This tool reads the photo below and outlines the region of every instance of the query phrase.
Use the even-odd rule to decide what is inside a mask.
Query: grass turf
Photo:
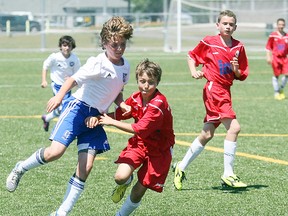
[[[187,169],[187,180],[182,191],[175,191],[173,185],[173,172],[169,173],[164,190],[161,194],[148,190],[135,214],[140,216],[155,215],[262,215],[287,215],[287,196],[288,192],[287,181],[288,165],[287,130],[287,106],[288,100],[274,101],[271,80],[271,69],[266,63],[264,59],[249,59],[250,75],[246,81],[242,82],[236,81],[232,89],[233,104],[242,129],[239,137],[235,167],[236,172],[248,186],[246,191],[224,190],[220,187],[220,177],[223,171],[223,156],[222,150],[225,130],[223,126],[219,127],[214,138],[210,142],[205,150]],[[74,170],[77,160],[77,151],[75,143],[70,146],[65,154],[60,160],[39,168],[30,171],[24,175],[17,190],[13,193],[7,192],[5,188],[6,177],[18,161],[26,158],[39,148],[49,145],[49,134],[43,131],[40,117],[45,111],[45,104],[51,96],[50,88],[42,89],[40,88],[42,61],[50,54],[46,52],[7,52],[0,54],[1,63],[0,74],[1,101],[0,106],[1,149],[0,154],[0,189],[1,193],[0,206],[0,216],[23,215],[48,215],[60,205],[66,189],[67,182]],[[203,117],[205,113],[202,98],[202,88],[205,80],[193,80],[189,73],[186,61],[185,53],[178,54],[166,53],[132,53],[127,51],[126,56],[131,64],[131,79],[125,90],[125,97],[137,89],[133,73],[137,63],[145,57],[157,62],[162,66],[163,74],[159,88],[167,97],[173,111],[176,137],[176,144],[174,149],[173,162],[181,160],[190,144],[201,130]],[[109,199],[115,184],[113,178],[117,166],[113,163],[131,135],[121,133],[113,128],[107,126],[107,131],[112,150],[99,156],[90,175],[84,192],[70,215],[114,215],[123,202],[115,204]],[[91,53],[79,52],[82,64]]]

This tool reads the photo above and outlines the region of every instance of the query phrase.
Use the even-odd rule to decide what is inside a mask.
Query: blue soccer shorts
[[[79,100],[72,96],[66,100],[61,114],[59,117],[59,119],[52,132],[49,139],[55,141],[59,142],[68,147],[77,137],[77,144],[79,152],[92,150],[99,154],[104,152],[110,150],[110,148],[105,130],[104,131],[103,126],[99,125],[94,128],[88,128],[85,123],[85,119],[90,116],[96,116],[100,115],[98,110]]]

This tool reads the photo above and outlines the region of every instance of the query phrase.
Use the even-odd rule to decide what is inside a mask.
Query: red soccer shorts
[[[148,188],[157,192],[162,192],[164,185],[166,179],[169,171],[172,158],[171,150],[169,149],[162,153],[157,156],[149,156],[149,153],[142,147],[136,147],[140,145],[133,146],[129,145],[121,152],[119,157],[115,163],[124,163],[128,164],[132,166],[136,169],[140,167],[137,173],[138,177],[138,180],[143,186]]]
[[[215,127],[218,127],[221,122],[220,121],[221,119],[228,118],[235,119],[236,115],[232,107],[231,95],[230,88],[226,88],[219,84],[212,82],[207,82],[203,90],[203,99],[206,110],[206,115],[204,119],[204,123],[207,122],[211,122],[215,124]]]
[[[288,58],[284,57],[277,57],[273,56],[272,67],[274,75],[275,76],[279,76],[283,74],[284,75],[288,75]]]

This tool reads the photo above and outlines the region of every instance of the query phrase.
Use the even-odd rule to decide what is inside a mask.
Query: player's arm
[[[266,60],[268,64],[271,64],[272,62],[272,52],[270,50],[266,50]]]
[[[115,104],[120,107],[123,113],[123,114],[121,115],[126,116],[130,115],[131,111],[131,106],[128,105],[124,102],[123,97],[123,89],[118,95],[114,101]]]
[[[100,116],[99,123],[102,125],[106,125],[113,126],[117,128],[126,132],[135,134],[135,133],[134,129],[133,129],[131,124],[129,123],[119,121],[112,118],[106,114],[102,115],[104,116]]]
[[[58,93],[48,101],[47,106],[47,112],[50,112],[56,108],[60,105],[66,93],[72,89],[73,87],[77,85],[76,81],[71,77],[69,77],[63,84]]]
[[[201,71],[197,70],[195,62],[189,55],[187,59],[189,69],[190,69],[191,76],[196,79],[202,79],[204,75],[205,74]]]
[[[44,69],[43,67],[42,72],[42,79],[41,86],[42,88],[46,88],[48,84],[47,81],[47,69]]]

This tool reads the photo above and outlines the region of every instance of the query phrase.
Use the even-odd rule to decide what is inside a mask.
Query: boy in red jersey
[[[225,126],[227,133],[224,142],[224,172],[221,178],[224,185],[236,188],[245,188],[248,186],[240,181],[239,177],[235,175],[233,169],[236,150],[237,138],[240,131],[240,126],[236,118],[236,114],[232,108],[231,94],[230,89],[235,79],[242,81],[246,79],[248,75],[248,62],[243,44],[232,37],[232,33],[236,30],[236,16],[232,11],[226,10],[220,13],[216,24],[220,34],[213,36],[207,36],[192,50],[188,52],[188,65],[193,78],[198,79],[205,78],[207,82],[203,90],[203,99],[206,110],[206,115],[204,119],[204,126],[199,136],[192,143],[182,161],[173,165],[174,173],[174,185],[177,190],[182,190],[182,182],[185,178],[185,170],[190,163],[201,153],[207,143],[213,138],[215,130],[221,123]],[[203,65],[202,72],[196,69],[200,64]]]
[[[288,78],[288,60],[287,56],[288,52],[288,34],[284,31],[285,25],[285,21],[282,17],[277,20],[277,30],[271,33],[268,39],[266,46],[266,53],[267,63],[271,65],[273,70],[272,83],[274,90],[274,98],[277,100],[281,100],[285,99],[284,88],[286,85]],[[278,79],[280,75],[284,75],[282,78],[281,82],[281,86],[279,87]]]
[[[121,109],[116,109],[115,113],[111,113],[98,117],[91,117],[86,119],[86,123],[88,127],[93,127],[98,124],[114,126],[124,131],[134,134],[128,141],[127,147],[121,152],[119,157],[115,163],[119,163],[115,176],[115,181],[117,185],[113,192],[112,197],[113,202],[117,203],[122,199],[127,188],[131,183],[133,179],[133,173],[135,169],[139,168],[138,173],[138,180],[134,186],[130,194],[116,215],[124,216],[129,215],[138,207],[143,196],[148,188],[157,192],[162,192],[166,178],[168,174],[172,158],[172,150],[175,140],[173,128],[173,119],[170,107],[165,96],[156,88],[161,79],[162,70],[159,65],[146,59],[136,66],[136,77],[139,91],[134,93],[124,102],[131,107],[131,113],[124,115]],[[134,118],[135,123],[129,124],[118,120]]]

